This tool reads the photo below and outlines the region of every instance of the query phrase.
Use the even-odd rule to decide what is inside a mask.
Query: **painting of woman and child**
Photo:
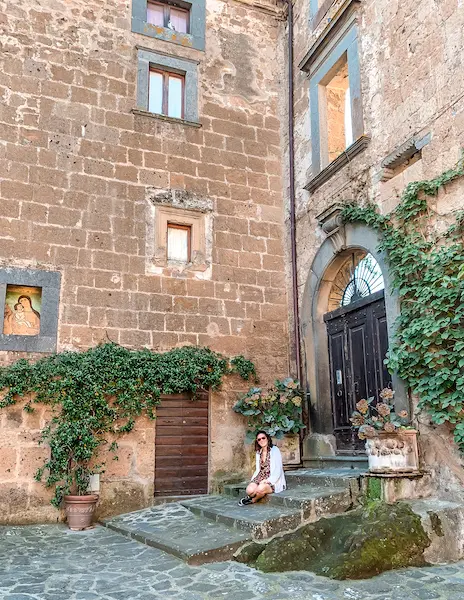
[[[40,331],[40,321],[41,299],[42,292],[41,288],[12,285],[8,285],[6,290],[3,333],[5,335],[24,335],[31,336],[38,335]]]

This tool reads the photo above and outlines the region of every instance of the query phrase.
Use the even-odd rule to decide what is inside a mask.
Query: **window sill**
[[[171,117],[164,115],[138,109],[132,109],[131,112],[132,114],[151,118],[175,124],[198,128],[202,127],[202,124],[197,122]]]
[[[369,136],[363,135],[334,160],[310,180],[303,188],[311,193],[312,193],[331,178],[336,173],[347,164],[357,155],[363,151],[367,146],[370,140]]]

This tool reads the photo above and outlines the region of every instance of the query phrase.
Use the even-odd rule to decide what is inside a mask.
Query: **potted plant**
[[[247,425],[246,442],[251,443],[255,438],[257,431],[263,430],[277,440],[276,444],[280,447],[283,457],[284,464],[296,464],[300,463],[299,438],[298,434],[304,427],[302,420],[302,402],[303,392],[299,386],[299,382],[290,377],[283,380],[276,380],[273,387],[267,389],[252,387],[246,394],[242,395],[234,406],[234,411],[247,417]]]
[[[90,466],[99,448],[105,441],[102,435],[96,435],[95,428],[96,421],[83,414],[76,420],[70,422],[61,414],[54,417],[51,422],[42,432],[40,443],[47,443],[50,447],[50,457],[34,476],[37,481],[42,481],[45,475],[45,485],[56,489],[51,503],[58,508],[63,504],[68,525],[71,530],[81,530],[91,528],[98,500],[98,495],[89,492],[90,476],[101,472],[101,465]]]
[[[366,452],[368,456],[369,471],[375,473],[389,473],[414,472],[418,471],[417,431],[410,424],[410,420],[407,411],[396,412],[393,403],[394,391],[386,387],[379,393],[380,401],[376,401],[375,397],[360,400],[356,405],[356,409],[350,418],[353,428],[357,430],[359,439],[366,440]]]

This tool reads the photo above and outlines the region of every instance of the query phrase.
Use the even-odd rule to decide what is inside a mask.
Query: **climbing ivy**
[[[153,419],[162,394],[196,393],[199,389],[218,388],[224,375],[237,372],[246,379],[245,375],[255,372],[254,365],[242,357],[236,357],[231,361],[207,348],[189,347],[178,348],[165,353],[155,353],[149,350],[129,350],[111,342],[82,352],[64,352],[45,357],[35,363],[22,359],[11,365],[0,369],[1,408],[13,405],[21,398],[26,398],[24,409],[31,413],[37,403],[51,407],[51,418],[41,433],[41,443],[48,443],[51,450],[50,456],[34,476],[38,482],[43,480],[47,487],[56,487],[52,505],[60,506],[63,496],[70,493],[85,494],[88,487],[90,475],[103,472],[104,463],[98,463],[99,453],[105,445],[113,452],[117,449],[116,437],[132,430],[137,416],[144,414]]]
[[[381,237],[379,250],[385,252],[393,287],[398,293],[401,304],[401,313],[396,324],[396,334],[386,362],[390,371],[397,371],[400,376],[420,398],[420,407],[428,410],[435,424],[449,423],[453,426],[455,442],[464,450],[464,212],[455,212],[454,223],[441,233],[433,226],[433,214],[428,205],[428,197],[436,196],[440,187],[464,175],[464,158],[456,166],[433,180],[416,182],[408,184],[396,209],[387,215],[381,215],[374,206],[348,205],[341,214],[345,222],[362,222],[378,231]]]
[[[230,362],[233,370],[240,375],[242,379],[247,380],[253,379],[256,382],[258,382],[257,374],[253,362],[247,359],[241,355],[232,358]]]

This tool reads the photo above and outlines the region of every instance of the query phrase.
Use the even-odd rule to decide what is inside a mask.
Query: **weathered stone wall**
[[[255,361],[263,383],[288,373],[287,308],[282,240],[283,234],[281,158],[278,103],[282,77],[278,11],[273,3],[207,1],[206,52],[199,51],[131,32],[131,2],[116,0],[105,2],[44,0],[20,2],[0,1],[1,54],[0,79],[0,168],[0,265],[59,270],[62,276],[57,350],[86,348],[108,339],[127,346],[164,350],[186,343],[205,345],[228,355],[243,354]],[[182,190],[212,204],[212,267],[205,272],[152,271],[146,268],[153,226],[150,220],[152,190]],[[199,61],[199,129],[130,112],[136,107],[137,46]],[[1,471],[2,495],[12,495],[9,521],[29,510],[29,520],[56,519],[56,513],[43,508],[43,493],[30,477],[35,465],[38,415],[32,424],[14,408],[3,413],[0,463],[15,466]],[[243,420],[231,411],[238,385],[232,383],[213,396],[211,416],[211,476],[217,471],[239,469],[244,465]],[[153,484],[152,426],[139,422],[135,432],[123,442],[128,455],[113,466],[110,495],[134,494],[148,503]],[[20,354],[0,352],[1,363],[15,361]],[[147,455],[141,460],[134,445],[145,448]]]
[[[370,201],[377,203],[382,212],[387,213],[395,207],[406,184],[411,181],[433,178],[455,165],[459,158],[464,141],[464,78],[462,44],[462,32],[464,24],[464,5],[456,0],[363,1],[350,3],[345,0],[335,0],[329,7],[328,12],[314,31],[311,26],[309,0],[297,0],[295,4],[295,114],[298,274],[302,301],[304,288],[315,256],[326,236],[318,225],[316,216],[335,202]],[[324,184],[310,194],[303,189],[311,177],[312,157],[312,142],[310,132],[309,85],[308,75],[299,69],[298,65],[314,42],[325,32],[342,8],[349,4],[356,7],[364,131],[370,138],[367,148],[351,160]],[[462,470],[463,463],[448,433],[441,428],[440,435],[432,429],[424,429],[424,441],[434,437],[441,450],[441,456],[426,442],[428,449],[423,455],[433,467],[438,488],[453,488],[456,475],[454,468]],[[419,137],[431,134],[430,142],[423,147],[420,160],[393,173],[393,178],[383,182],[381,161],[415,134]],[[464,208],[464,180],[458,180],[441,191],[435,202],[431,202],[431,210],[438,215],[433,221],[439,225],[453,209]]]

